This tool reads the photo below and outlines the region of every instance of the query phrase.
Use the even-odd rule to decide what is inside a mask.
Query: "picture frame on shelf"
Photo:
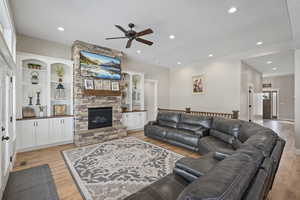
[[[58,105],[54,105],[53,108],[53,112],[54,116],[62,116],[66,115],[66,111],[67,105],[65,104],[56,104]]]
[[[94,81],[93,80],[85,79],[84,82],[84,88],[87,90],[94,90]]]
[[[103,81],[98,79],[96,80],[94,80],[94,86],[95,90],[103,90]]]
[[[111,81],[109,80],[103,80],[102,82],[102,86],[103,90],[107,90],[111,91]]]
[[[119,91],[120,90],[119,86],[119,82],[113,81],[111,83],[111,90],[114,91]]]

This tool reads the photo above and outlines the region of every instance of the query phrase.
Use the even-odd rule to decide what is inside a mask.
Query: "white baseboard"
[[[300,149],[295,149],[295,154],[299,156],[300,156]]]
[[[72,140],[69,141],[59,142],[51,144],[37,146],[33,147],[18,149],[17,152],[25,152],[37,150],[45,148],[57,146],[61,145],[74,143],[74,141]]]

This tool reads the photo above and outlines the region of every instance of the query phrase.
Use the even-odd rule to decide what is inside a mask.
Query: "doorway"
[[[157,103],[158,81],[156,80],[145,79],[145,105],[145,110],[147,110],[146,121],[147,124],[150,121],[154,121],[156,118],[158,106]]]
[[[263,119],[278,119],[278,91],[272,90],[274,91],[263,91]]]

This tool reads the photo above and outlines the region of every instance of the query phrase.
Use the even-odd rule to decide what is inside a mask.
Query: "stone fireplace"
[[[88,128],[89,130],[92,129],[110,127],[112,127],[112,107],[100,107],[96,108],[88,108]]]
[[[80,71],[80,51],[82,50],[112,57],[121,57],[122,53],[117,51],[79,41],[75,41],[72,48],[74,67],[73,79],[74,81],[74,104],[75,126],[75,145],[80,146],[99,143],[110,140],[123,137],[127,135],[126,129],[121,122],[122,115],[121,108],[121,96],[98,95],[88,94],[84,93],[84,79],[88,79],[86,77],[82,77]]]

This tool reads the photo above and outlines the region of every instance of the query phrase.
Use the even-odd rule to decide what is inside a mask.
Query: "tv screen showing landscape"
[[[80,65],[81,75],[83,76],[99,78],[103,79],[120,80],[121,78],[121,67],[120,65],[121,63],[119,59],[114,58],[102,55],[92,53],[84,51],[80,51]]]

